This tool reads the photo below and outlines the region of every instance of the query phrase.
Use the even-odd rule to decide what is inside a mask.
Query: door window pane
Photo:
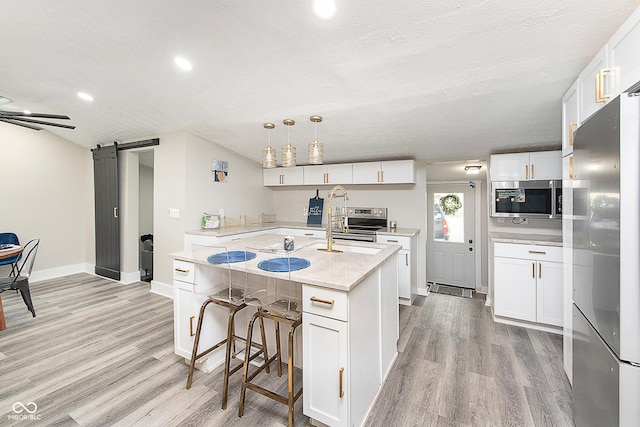
[[[455,242],[460,243],[464,242],[464,193],[434,193],[434,221],[433,225],[434,235],[434,240],[445,242]]]

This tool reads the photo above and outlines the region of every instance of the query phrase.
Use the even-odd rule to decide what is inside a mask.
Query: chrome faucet
[[[347,210],[346,201],[348,200],[347,193],[346,189],[340,185],[335,185],[329,193],[329,199],[327,213],[328,217],[327,232],[327,248],[318,248],[318,251],[331,252],[338,253],[342,253],[342,251],[333,249],[333,242],[332,226],[333,222],[332,211],[332,202],[334,197],[345,197],[345,203],[343,213],[338,220],[340,226],[343,231],[348,231],[348,225],[343,219],[346,215]],[[335,193],[338,189],[342,192],[342,196],[336,196]]]

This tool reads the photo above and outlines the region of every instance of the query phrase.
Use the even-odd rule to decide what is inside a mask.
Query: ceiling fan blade
[[[69,129],[75,129],[75,126],[61,124],[41,121],[29,119],[15,116],[14,117],[10,117],[8,120],[25,122],[38,124],[43,125],[59,127]]]
[[[25,124],[25,123],[16,122],[12,119],[9,119],[0,117],[0,121],[15,125],[17,125],[38,131],[43,129],[32,125]]]
[[[69,120],[70,118],[69,116],[52,114],[36,113],[27,114],[27,113],[18,112],[0,111],[0,116],[17,116],[30,117],[39,118],[58,119]]]

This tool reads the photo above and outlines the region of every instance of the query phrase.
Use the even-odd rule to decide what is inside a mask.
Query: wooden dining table
[[[12,257],[21,254],[23,251],[23,247],[17,245],[11,248],[0,250],[0,260]],[[0,331],[6,329],[6,325],[3,308],[1,294],[0,295]]]

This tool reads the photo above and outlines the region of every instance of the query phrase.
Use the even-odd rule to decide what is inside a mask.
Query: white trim
[[[474,248],[475,254],[475,281],[474,285],[475,289],[481,288],[482,278],[481,276],[482,272],[482,252],[483,244],[481,231],[482,225],[482,216],[481,214],[482,202],[481,198],[482,194],[482,181],[472,181],[474,184],[474,227],[474,240],[475,244]]]
[[[173,286],[155,280],[151,280],[151,285],[150,292],[168,298],[173,299]]]
[[[492,309],[491,311],[494,322],[522,327],[556,334],[561,335],[564,333],[562,327],[558,327],[554,326],[520,320],[495,316],[495,315]]]
[[[140,278],[141,278],[139,270],[138,270],[134,272],[121,272],[121,276],[120,283],[125,284],[131,284],[136,283],[141,281]]]
[[[86,273],[93,274],[93,270],[94,266],[90,264],[86,263],[78,264],[59,267],[43,270],[33,271],[29,279],[30,282],[35,282],[57,278],[74,274],[82,273]]]

